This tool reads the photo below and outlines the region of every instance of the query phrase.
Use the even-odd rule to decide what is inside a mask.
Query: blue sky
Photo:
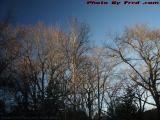
[[[68,23],[69,17],[73,16],[77,17],[79,21],[84,22],[90,26],[90,31],[91,29],[90,35],[91,35],[90,39],[97,44],[99,44],[104,43],[102,42],[108,38],[106,37],[108,32],[122,32],[125,26],[132,26],[136,24],[147,24],[150,26],[155,28],[160,27],[160,5],[126,5],[122,4],[118,6],[110,5],[88,5],[86,4],[86,0],[0,0],[0,17],[3,17],[4,14],[8,8],[13,8],[15,16],[15,20],[17,24],[34,24],[38,21],[42,21],[46,24],[49,25],[51,24],[60,26],[60,28],[66,30]],[[108,0],[103,0],[106,1],[110,1]],[[120,0],[118,1],[122,1],[124,0]],[[140,1],[144,1],[146,0],[142,0]]]

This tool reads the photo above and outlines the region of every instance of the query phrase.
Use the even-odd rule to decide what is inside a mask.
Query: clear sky
[[[4,15],[5,11],[9,8],[13,8],[16,23],[19,24],[34,24],[38,21],[42,21],[46,24],[48,25],[52,24],[54,25],[55,24],[61,27],[61,29],[66,29],[68,24],[68,18],[72,16],[73,16],[77,17],[79,21],[84,22],[90,26],[91,34],[91,38],[89,38],[95,42],[95,43],[100,44],[107,38],[106,36],[108,32],[122,32],[125,26],[131,26],[135,24],[147,24],[150,26],[155,28],[160,27],[160,4],[158,5],[127,5],[121,4],[117,6],[118,5],[88,5],[86,4],[86,0],[0,0],[0,17],[2,18]],[[109,0],[103,0],[106,1],[111,1]],[[118,1],[122,1],[124,0],[120,0]],[[142,0],[140,1],[144,1],[146,0]]]

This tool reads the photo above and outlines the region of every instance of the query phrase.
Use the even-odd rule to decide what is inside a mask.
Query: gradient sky
[[[79,21],[84,22],[90,26],[91,34],[90,32],[91,37],[89,38],[97,44],[101,44],[107,37],[106,37],[108,32],[122,32],[125,26],[132,26],[135,24],[147,24],[152,27],[155,28],[160,27],[160,5],[124,5],[122,4],[118,6],[110,5],[88,5],[86,4],[86,0],[0,0],[0,18],[4,17],[5,14],[8,8],[12,8],[14,12],[14,13],[16,24],[36,24],[37,21],[42,21],[46,24],[48,25],[52,24],[54,25],[58,25],[61,29],[66,30],[68,23],[69,17],[73,16],[78,18]],[[103,0],[106,1],[110,1],[108,0]],[[124,0],[120,0],[118,1],[122,1]],[[143,1],[145,0],[140,0]]]

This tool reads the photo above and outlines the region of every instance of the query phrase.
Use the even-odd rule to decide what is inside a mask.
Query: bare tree
[[[89,30],[87,25],[82,23],[80,23],[74,18],[72,18],[70,22],[70,32],[68,36],[68,43],[66,44],[65,51],[67,57],[66,58],[68,62],[68,66],[71,73],[71,80],[70,84],[71,86],[71,90],[70,88],[72,94],[70,94],[70,98],[73,94],[73,104],[74,110],[76,110],[78,106],[78,100],[80,93],[78,93],[80,87],[79,87],[81,82],[80,75],[79,71],[80,71],[82,65],[83,67],[83,60],[88,49],[88,34]]]
[[[114,58],[120,62],[127,64],[132,71],[128,74],[135,83],[142,87],[146,90],[150,92],[156,104],[158,110],[160,111],[160,107],[159,80],[159,55],[160,45],[159,41],[160,37],[159,33],[159,29],[154,30],[144,25],[137,25],[137,26],[130,28],[126,28],[124,32],[121,36],[116,36],[112,45],[112,46],[107,45],[106,47],[108,51],[108,54],[110,54],[110,57]]]

